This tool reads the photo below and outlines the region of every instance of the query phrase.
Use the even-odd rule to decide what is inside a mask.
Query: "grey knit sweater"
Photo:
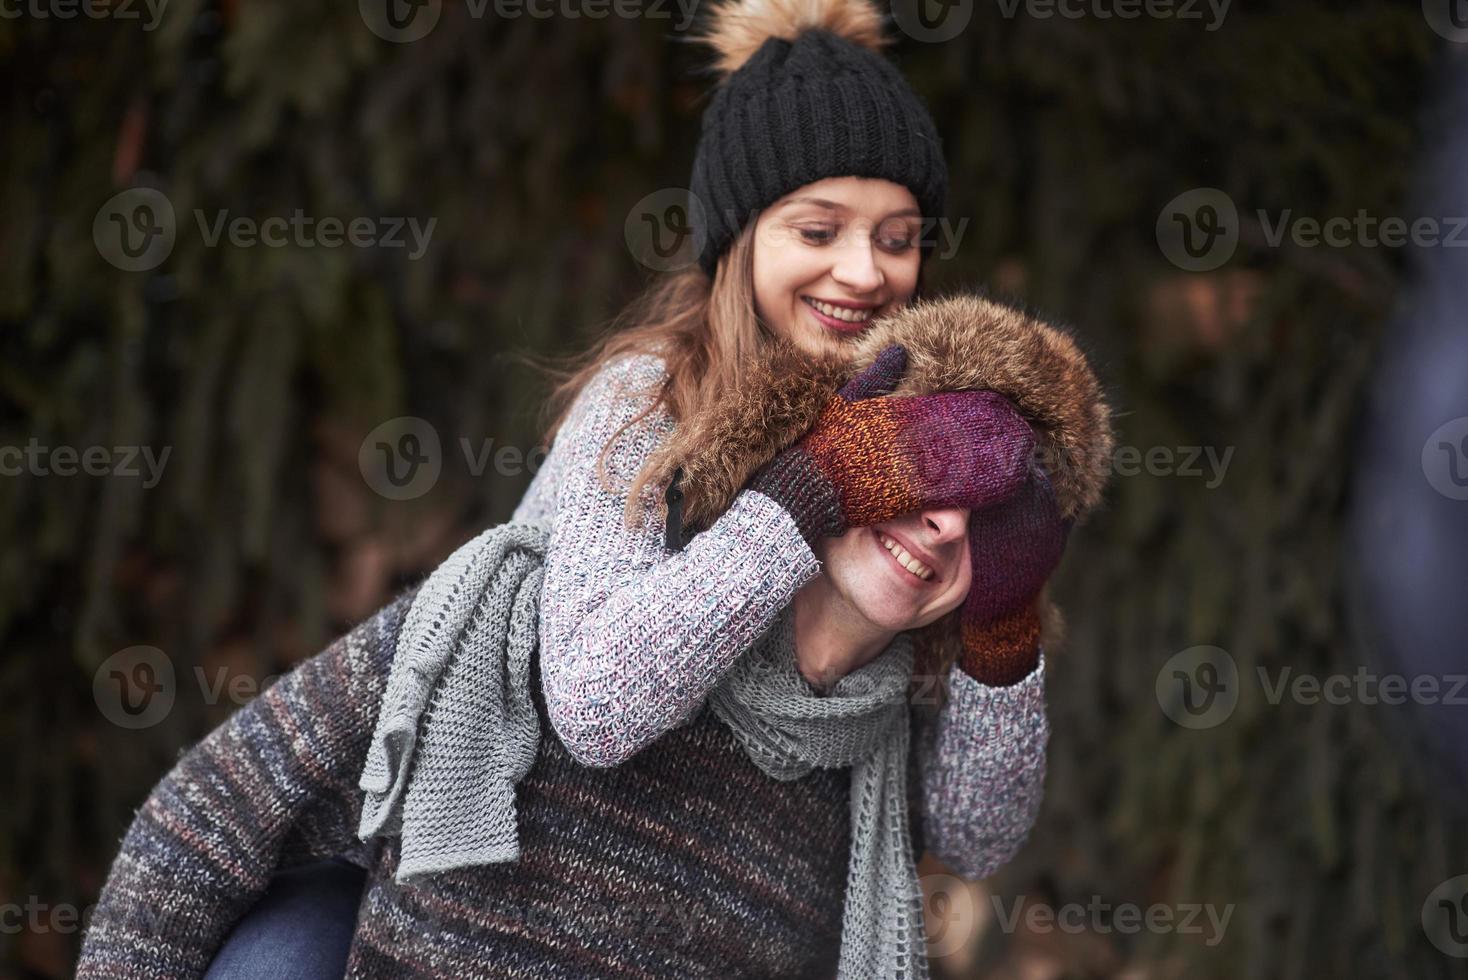
[[[661,362],[645,355],[608,366],[583,392],[515,517],[551,527],[533,691],[545,737],[530,773],[518,787],[522,857],[516,864],[452,872],[416,888],[396,884],[397,842],[356,842],[363,799],[357,787],[411,590],[270,688],[185,755],[145,800],[125,838],[89,925],[77,977],[155,980],[200,977],[231,926],[263,892],[274,870],[315,857],[345,853],[370,869],[347,977],[725,977],[830,976],[838,943],[849,834],[849,771],[834,768],[782,783],[757,770],[704,697],[744,648],[791,632],[771,628],[819,565],[788,515],[770,499],[749,491],[678,555],[664,551],[654,515],[634,533],[622,529],[622,498],[600,487],[592,464],[613,431],[647,404],[637,392],[661,378]],[[964,876],[987,875],[1023,842],[1040,800],[1046,738],[1041,667],[1013,687],[989,689],[954,668],[950,700],[934,719],[914,710],[910,796],[917,841]],[[630,477],[670,427],[656,414],[624,434],[609,458],[613,473]]]
[[[553,726],[572,755],[589,766],[614,766],[637,753],[697,707],[728,668],[819,570],[819,563],[792,519],[776,502],[755,491],[742,491],[725,514],[676,554],[664,549],[662,529],[652,512],[637,531],[623,529],[623,496],[604,489],[595,474],[596,456],[616,431],[648,406],[651,390],[665,378],[661,358],[646,353],[609,364],[582,392],[514,517],[554,523],[541,610],[545,694]],[[954,665],[948,679],[951,697],[935,720],[918,732],[928,850],[964,877],[984,877],[1008,860],[1023,842],[1041,804],[1049,728],[1045,714],[1042,658],[1035,671],[1019,683],[1003,688],[986,687]],[[661,408],[623,433],[607,459],[608,472],[627,482],[674,427]]]

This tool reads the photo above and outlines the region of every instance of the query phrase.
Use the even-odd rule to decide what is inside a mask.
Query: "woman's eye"
[[[904,251],[914,246],[917,233],[916,229],[906,222],[888,222],[882,229],[883,235],[882,239],[883,247],[894,252]]]
[[[809,243],[818,244],[823,244],[831,241],[834,237],[834,232],[829,229],[817,228],[801,228],[799,231],[803,239]]]

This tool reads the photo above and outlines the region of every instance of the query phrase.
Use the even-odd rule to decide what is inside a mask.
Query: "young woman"
[[[789,427],[812,379],[780,376],[770,352],[793,347],[826,367],[856,356],[873,319],[904,310],[919,290],[923,217],[941,214],[946,176],[931,119],[892,65],[879,55],[880,22],[872,7],[847,0],[750,1],[720,10],[712,37],[727,75],[706,115],[692,183],[708,222],[698,266],[659,280],[559,392],[553,447],[513,518],[548,527],[534,697],[547,731],[534,766],[517,789],[521,855],[517,863],[449,872],[415,887],[395,883],[396,842],[355,840],[362,804],[357,783],[412,590],[290,674],[188,753],[150,796],[127,835],[87,934],[78,977],[293,976],[407,977],[832,976],[841,944],[854,806],[849,768],[817,769],[798,779],[774,780],[755,766],[706,704],[709,693],[746,652],[793,659],[815,693],[946,623],[965,609],[961,641],[935,662],[948,688],[941,712],[915,712],[908,796],[915,854],[928,849],[963,876],[987,876],[1019,848],[1040,804],[1047,734],[1036,594],[1055,562],[1058,521],[1000,507],[1002,525],[980,521],[982,505],[1018,497],[1019,480],[1057,497],[1030,459],[1031,427],[1009,401],[987,392],[883,395],[903,374],[900,353],[871,358],[861,399],[822,409],[804,438],[746,439],[737,464],[720,463],[730,402],[774,433]],[[691,539],[670,548],[660,498],[675,468],[687,469]],[[1099,419],[1100,404],[1083,363],[1050,350],[1074,377],[1073,405],[1051,410]],[[345,862],[370,869],[353,928],[312,917],[357,898]],[[1061,514],[1070,519],[1096,500],[1099,483],[1073,495],[1055,472]],[[280,870],[331,856],[337,861],[305,884]],[[1046,354],[1046,342],[1027,334],[1012,360]],[[964,358],[939,344],[924,354],[930,362]]]

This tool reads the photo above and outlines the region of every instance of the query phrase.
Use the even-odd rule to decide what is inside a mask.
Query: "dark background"
[[[161,479],[23,470],[0,479],[0,908],[44,910],[0,919],[0,977],[65,977],[81,940],[75,921],[95,899],[132,812],[177,756],[273,677],[316,652],[483,527],[508,517],[530,475],[512,462],[474,474],[460,447],[534,449],[546,382],[515,355],[573,353],[653,275],[627,240],[646,195],[685,186],[709,82],[676,6],[639,17],[478,17],[451,1],[428,36],[408,44],[379,39],[353,3],[170,0],[160,17],[56,17],[53,7],[0,20],[4,113],[0,165],[0,445],[168,450]],[[1468,968],[1431,939],[1422,914],[1434,888],[1467,871],[1465,819],[1447,789],[1463,777],[1439,757],[1411,705],[1271,703],[1254,680],[1258,667],[1327,676],[1394,661],[1353,581],[1382,556],[1354,550],[1349,534],[1373,385],[1419,267],[1414,247],[1273,245],[1257,216],[1421,215],[1418,179],[1442,130],[1427,110],[1444,68],[1468,49],[1433,29],[1422,4],[1234,4],[1214,31],[1210,17],[1050,17],[973,1],[963,30],[936,44],[903,35],[891,51],[935,113],[951,170],[950,222],[964,222],[959,251],[929,267],[930,289],[984,288],[1074,326],[1113,397],[1120,443],[1157,463],[1119,465],[1104,509],[1074,537],[1056,586],[1071,638],[1049,661],[1052,738],[1045,810],[1019,859],[954,902],[972,939],[938,965],[945,976],[1450,977]],[[435,219],[428,249],[207,244],[193,215]],[[1234,907],[1222,942],[1168,928],[1125,934],[1092,917],[1080,933],[999,925],[990,896],[1033,903]],[[408,500],[385,497],[358,464],[369,432],[405,415],[423,419],[441,439],[441,477]],[[1196,730],[1173,722],[1162,705],[1170,658],[1203,645],[1222,649],[1242,675],[1232,713]],[[1170,260],[1168,202],[1213,187],[1237,207],[1238,248],[1217,268],[1193,272]],[[100,216],[114,194],[156,189],[177,214],[174,248],[151,269],[118,269]],[[111,671],[160,654],[174,672],[168,701],[138,728],[120,722]],[[1468,413],[1464,401],[1396,445],[1419,492],[1428,484],[1413,467],[1435,426]],[[1222,474],[1184,470],[1190,446],[1232,453]]]

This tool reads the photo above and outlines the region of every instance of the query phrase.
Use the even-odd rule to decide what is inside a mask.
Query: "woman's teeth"
[[[873,308],[855,310],[843,307],[833,306],[808,297],[802,297],[807,303],[820,312],[832,318],[854,323],[863,322],[871,318]]]
[[[909,572],[926,581],[932,578],[934,572],[912,556],[896,542],[884,535],[879,535],[881,542],[896,558],[899,563]]]

